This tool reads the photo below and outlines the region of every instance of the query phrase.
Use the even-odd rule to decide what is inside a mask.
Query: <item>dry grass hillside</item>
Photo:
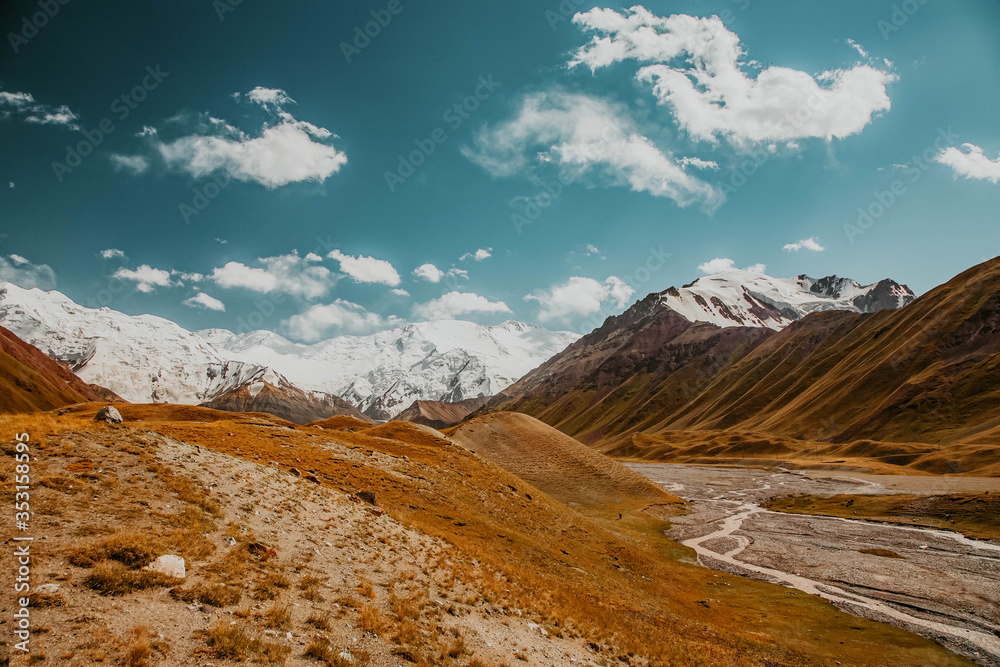
[[[651,434],[641,433],[605,444],[604,450],[608,455],[625,459],[705,465],[709,464],[783,468],[810,470],[837,470],[896,475],[955,475],[1000,476],[1000,450],[995,441],[940,445],[923,443],[880,442],[866,439],[847,443],[813,441],[742,430],[669,430]]]
[[[566,503],[593,508],[603,508],[609,516],[625,510],[641,511],[652,507],[661,512],[676,512],[683,501],[667,493],[644,477],[536,419],[520,413],[495,413],[475,418],[447,432],[450,437],[478,456],[501,466],[556,499]]]
[[[32,454],[33,585],[55,584],[59,589],[32,595],[33,655],[10,655],[12,665],[233,665],[251,662],[281,665],[738,665],[968,665],[932,642],[896,628],[848,616],[817,598],[784,588],[695,566],[690,551],[662,537],[665,522],[630,509],[620,521],[578,511],[492,462],[426,428],[396,423],[353,432],[295,425],[263,415],[224,413],[193,407],[121,405],[125,423],[117,426],[92,421],[101,404],[86,404],[62,413],[0,417],[4,503],[12,504],[13,434],[29,432]],[[184,556],[189,570],[181,582],[141,568],[164,554]],[[1,617],[10,620],[12,600],[4,595]],[[12,568],[12,550],[0,554],[0,567]]]

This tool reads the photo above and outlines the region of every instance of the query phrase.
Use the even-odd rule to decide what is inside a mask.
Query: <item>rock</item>
[[[293,467],[289,469],[289,473],[297,477],[301,476],[302,474],[300,470],[294,467]]]
[[[186,572],[185,561],[182,557],[173,555],[164,555],[159,557],[150,564],[143,568],[144,570],[159,573],[176,578],[182,579],[186,577]]]
[[[374,505],[376,504],[376,500],[374,492],[365,490],[367,491],[357,491],[356,495],[359,499],[369,504]]]
[[[310,474],[305,475],[304,479],[305,479],[316,484],[321,484],[321,480],[314,474],[310,473]]]
[[[234,546],[238,543],[237,542],[234,537],[229,536],[225,536],[224,538],[223,536],[223,541],[230,546]]]
[[[99,411],[93,421],[105,421],[110,424],[119,424],[123,422],[123,419],[119,411],[114,406],[106,406]]]
[[[43,594],[54,594],[60,590],[60,586],[57,584],[43,584],[45,585],[38,586],[35,590],[35,592]]]

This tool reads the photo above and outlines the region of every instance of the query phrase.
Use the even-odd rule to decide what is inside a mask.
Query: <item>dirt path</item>
[[[700,563],[713,568],[780,583],[825,598],[849,613],[897,625],[936,640],[983,665],[1000,665],[1000,544],[971,540],[952,532],[821,516],[784,514],[765,510],[759,505],[772,496],[798,493],[825,495],[914,492],[912,485],[892,480],[883,487],[878,477],[808,476],[798,473],[749,469],[715,469],[669,464],[629,464],[636,471],[692,502],[692,513],[676,520],[668,535],[696,551]],[[970,483],[956,478],[935,479],[935,491],[963,491]],[[971,485],[989,490],[1000,488],[1000,480],[972,480]]]

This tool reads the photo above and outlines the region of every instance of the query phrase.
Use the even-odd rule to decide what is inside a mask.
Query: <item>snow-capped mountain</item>
[[[388,419],[418,400],[439,400],[451,402],[496,394],[580,337],[572,332],[555,332],[519,322],[506,322],[497,326],[485,326],[463,321],[442,321],[413,324],[367,336],[342,336],[310,345],[296,344],[270,332],[256,332],[240,335],[218,330],[197,332],[232,359],[264,364],[277,369],[296,385],[341,396],[375,419]]]
[[[916,298],[908,287],[887,279],[865,287],[850,279],[833,276],[817,279],[803,275],[787,279],[773,278],[760,273],[733,269],[720,273],[702,277],[680,289],[672,287],[660,294],[661,304],[693,322],[709,322],[722,327],[743,326],[765,327],[778,330],[812,312],[831,310],[843,310],[865,313],[905,306]]]
[[[302,391],[340,396],[375,419],[388,419],[418,400],[454,401],[497,393],[580,337],[572,332],[555,332],[515,321],[491,327],[458,320],[413,324],[367,336],[339,337],[311,345],[297,344],[271,332],[261,331],[239,335],[223,330],[189,331],[168,320],[150,315],[130,316],[107,308],[93,309],[80,306],[59,292],[20,288],[8,283],[0,283],[0,323],[50,356],[68,363],[84,381],[107,387],[131,402],[206,403],[239,389],[272,380],[275,373]]]
[[[253,381],[266,373],[266,367],[225,357],[200,337],[166,319],[149,315],[128,316],[108,308],[93,309],[80,306],[59,292],[21,288],[9,283],[0,283],[0,322],[23,340],[33,345],[54,359],[65,362],[85,382],[107,387],[129,402],[163,402],[197,404]]]

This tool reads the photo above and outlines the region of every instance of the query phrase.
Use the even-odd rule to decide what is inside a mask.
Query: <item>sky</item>
[[[1000,252],[1000,5],[994,0],[844,0],[806,3],[793,0],[648,0],[644,5],[538,0],[483,2],[388,0],[324,3],[218,0],[132,1],[39,0],[3,3],[0,20],[0,280],[60,291],[82,305],[163,316],[191,329],[271,330],[302,343],[435,319],[465,319],[491,324],[513,319],[585,333],[644,295],[726,268],[748,268],[779,277],[841,275],[866,284],[890,277],[922,293]]]

